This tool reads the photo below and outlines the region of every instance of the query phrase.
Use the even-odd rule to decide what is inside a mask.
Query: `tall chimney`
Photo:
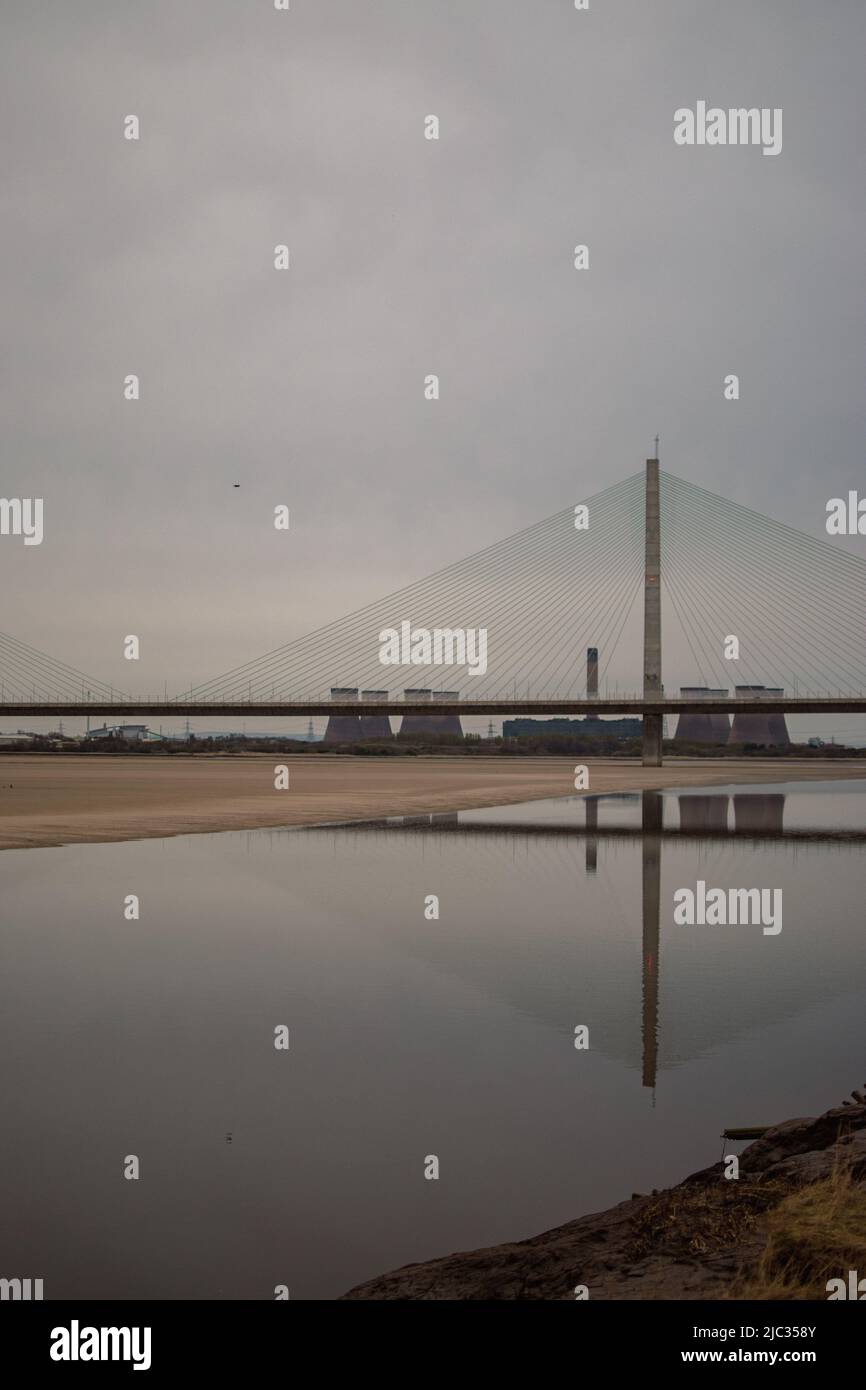
[[[598,648],[589,646],[586,653],[586,693],[588,699],[598,698]]]

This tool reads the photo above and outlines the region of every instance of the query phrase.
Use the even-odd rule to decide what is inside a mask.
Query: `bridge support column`
[[[663,741],[663,716],[652,714],[644,714],[643,718],[642,741],[642,762],[644,766],[658,767],[662,765]]]

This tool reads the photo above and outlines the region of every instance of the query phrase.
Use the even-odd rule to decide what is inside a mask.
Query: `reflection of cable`
[[[626,927],[634,918],[634,914],[626,911],[618,887],[618,879],[620,875],[610,874],[606,872],[605,879],[608,895],[614,898],[618,907],[620,924]],[[603,850],[602,858],[606,871],[608,867],[608,851],[612,846],[615,858],[621,847],[618,841],[604,841],[602,832],[599,836],[600,846]]]

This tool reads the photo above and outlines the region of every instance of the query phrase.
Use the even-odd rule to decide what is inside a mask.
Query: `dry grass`
[[[793,1189],[789,1180],[742,1179],[708,1186],[701,1184],[660,1193],[644,1206],[632,1222],[633,1239],[627,1257],[636,1260],[652,1255],[681,1260],[696,1259],[726,1249],[763,1245],[755,1263],[741,1272],[724,1296],[736,1300],[826,1300],[828,1280],[847,1277],[848,1270],[866,1269],[866,1185],[852,1181],[850,1173],[841,1163],[827,1179]]]
[[[729,1294],[730,1298],[764,1300],[822,1300],[827,1298],[827,1282],[834,1278],[846,1278],[848,1271],[863,1265],[866,1258],[866,1186],[852,1181],[850,1173],[840,1166],[828,1178],[800,1189],[789,1195],[769,1213],[765,1224],[767,1244],[755,1268],[739,1280]]]
[[[683,1258],[695,1258],[710,1252],[741,1243],[753,1234],[762,1218],[790,1192],[790,1185],[782,1182],[753,1180],[723,1181],[717,1184],[678,1188],[659,1194],[638,1213],[633,1222],[634,1243],[629,1253],[635,1260],[651,1254]]]

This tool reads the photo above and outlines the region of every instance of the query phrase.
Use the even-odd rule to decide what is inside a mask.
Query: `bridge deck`
[[[562,716],[703,713],[866,713],[866,696],[784,696],[778,699],[723,697],[694,700],[672,696],[651,699],[635,696],[608,697],[589,699],[465,699],[457,701],[417,702],[398,700],[386,702],[288,701],[157,701],[141,699],[42,702],[37,700],[26,702],[0,701],[0,717],[59,717],[94,716],[162,718],[251,717],[299,717],[345,715],[455,714],[469,716],[554,715]]]

